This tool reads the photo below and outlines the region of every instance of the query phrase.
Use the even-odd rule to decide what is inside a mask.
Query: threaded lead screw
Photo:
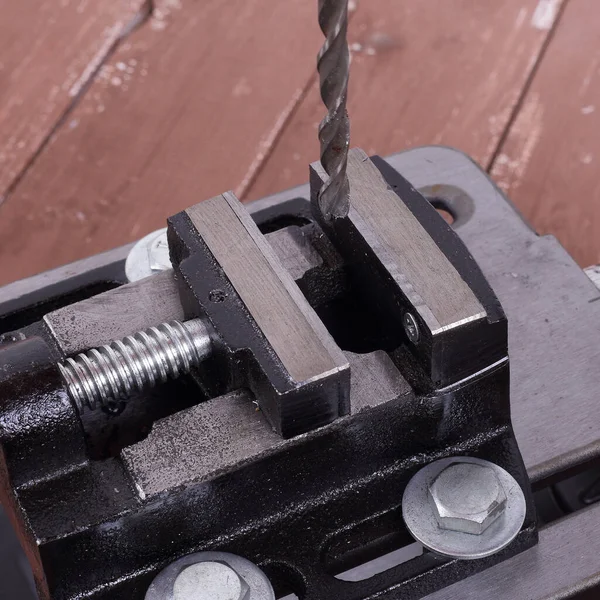
[[[159,382],[164,382],[170,377],[175,378],[196,366],[211,353],[211,341],[205,325],[201,319],[193,319],[185,322],[173,321],[143,330],[122,339],[67,359],[64,364],[58,365],[69,394],[81,412],[86,406],[93,410],[99,405],[106,405],[110,402],[125,399],[132,394],[154,386]]]

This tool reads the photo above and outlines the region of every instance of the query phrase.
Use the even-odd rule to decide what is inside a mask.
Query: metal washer
[[[126,259],[125,268],[126,276],[129,282],[137,281],[155,274],[159,271],[170,268],[170,262],[168,259],[167,228],[162,228],[146,235],[135,244],[130,251]],[[166,250],[159,251],[157,246],[161,246]],[[153,266],[153,258],[157,265]]]
[[[411,535],[425,547],[432,551],[445,556],[469,560],[483,558],[494,554],[504,548],[517,536],[524,522],[526,511],[525,497],[518,483],[506,470],[488,461],[471,457],[451,457],[436,461],[419,470],[408,483],[402,499],[402,510],[404,521]],[[493,469],[498,477],[504,489],[507,499],[504,513],[482,533],[478,535],[447,530],[439,527],[429,496],[429,486],[444,469],[452,464],[461,462],[479,464]]]
[[[233,569],[246,583],[250,588],[249,593],[244,600],[275,600],[275,595],[270,581],[261,569],[250,561],[240,556],[226,552],[212,551],[207,551],[188,555],[170,564],[157,575],[148,589],[144,600],[174,600],[173,586],[178,575],[187,567],[203,562],[221,562]]]

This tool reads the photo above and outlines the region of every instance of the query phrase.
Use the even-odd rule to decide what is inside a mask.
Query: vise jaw
[[[379,338],[383,347],[395,351],[397,362],[410,363],[413,383],[422,388],[440,389],[458,382],[498,362],[507,360],[507,323],[502,307],[477,264],[457,235],[436,213],[435,208],[398,173],[379,157],[369,158],[361,149],[352,149],[349,154],[347,171],[350,184],[350,209],[347,216],[329,221],[321,218],[317,203],[318,193],[327,176],[319,162],[311,164],[311,197],[313,213],[346,262],[357,291],[369,309],[380,315],[382,325]]]
[[[349,412],[350,372],[348,361],[261,233],[253,220],[233,193],[229,192],[191,207],[168,220],[168,238],[172,262],[177,276],[182,304],[187,318],[202,316],[212,325],[216,357],[206,365],[213,394],[222,394],[241,387],[249,387],[271,425],[281,436],[288,437],[325,425]]]

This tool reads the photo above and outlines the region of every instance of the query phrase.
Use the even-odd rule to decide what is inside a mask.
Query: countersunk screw
[[[478,535],[482,534],[505,510],[507,499],[505,491],[494,470],[488,467],[477,464],[465,462],[449,464],[434,480],[428,489],[429,495],[439,526],[443,529]]]
[[[173,588],[173,600],[249,600],[250,588],[244,579],[231,567],[224,563],[216,561],[207,561],[194,564],[183,569],[174,581]]]
[[[418,343],[420,336],[420,332],[418,324],[414,316],[409,312],[405,312],[403,319],[403,326],[406,334],[410,342],[414,344]]]
[[[104,405],[127,398],[131,394],[153,386],[160,381],[164,382],[169,377],[175,378],[196,366],[209,355],[212,349],[211,341],[205,323],[200,319],[194,319],[184,322],[174,321],[149,328],[108,344],[67,359],[64,364],[58,365],[69,394],[80,411],[86,406],[93,409],[99,404]]]

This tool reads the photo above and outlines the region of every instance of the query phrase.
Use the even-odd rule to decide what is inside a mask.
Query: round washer
[[[411,535],[425,547],[434,552],[448,557],[464,559],[478,559],[493,555],[505,547],[517,536],[524,522],[526,511],[525,497],[518,483],[506,470],[488,461],[471,457],[451,457],[436,461],[424,467],[415,474],[409,482],[405,490],[402,501],[402,510],[404,521]],[[477,535],[443,529],[438,524],[429,496],[429,487],[438,475],[448,466],[457,463],[473,463],[492,468],[495,472],[503,488],[507,498],[504,513],[482,533]]]
[[[169,268],[168,263],[168,248],[166,234],[168,228],[162,228],[146,235],[136,243],[129,252],[125,264],[125,270],[126,276],[129,282],[133,282],[154,275],[157,271],[152,266],[151,252],[158,252],[160,256],[158,256],[160,267],[158,270],[163,270]],[[163,247],[159,251],[158,245]]]
[[[157,575],[148,589],[144,600],[174,600],[174,583],[180,573],[187,567],[203,562],[221,562],[232,568],[246,582],[250,589],[247,600],[275,600],[275,595],[269,580],[260,568],[250,561],[237,555],[224,552],[214,552],[208,551],[188,555],[170,564]]]

